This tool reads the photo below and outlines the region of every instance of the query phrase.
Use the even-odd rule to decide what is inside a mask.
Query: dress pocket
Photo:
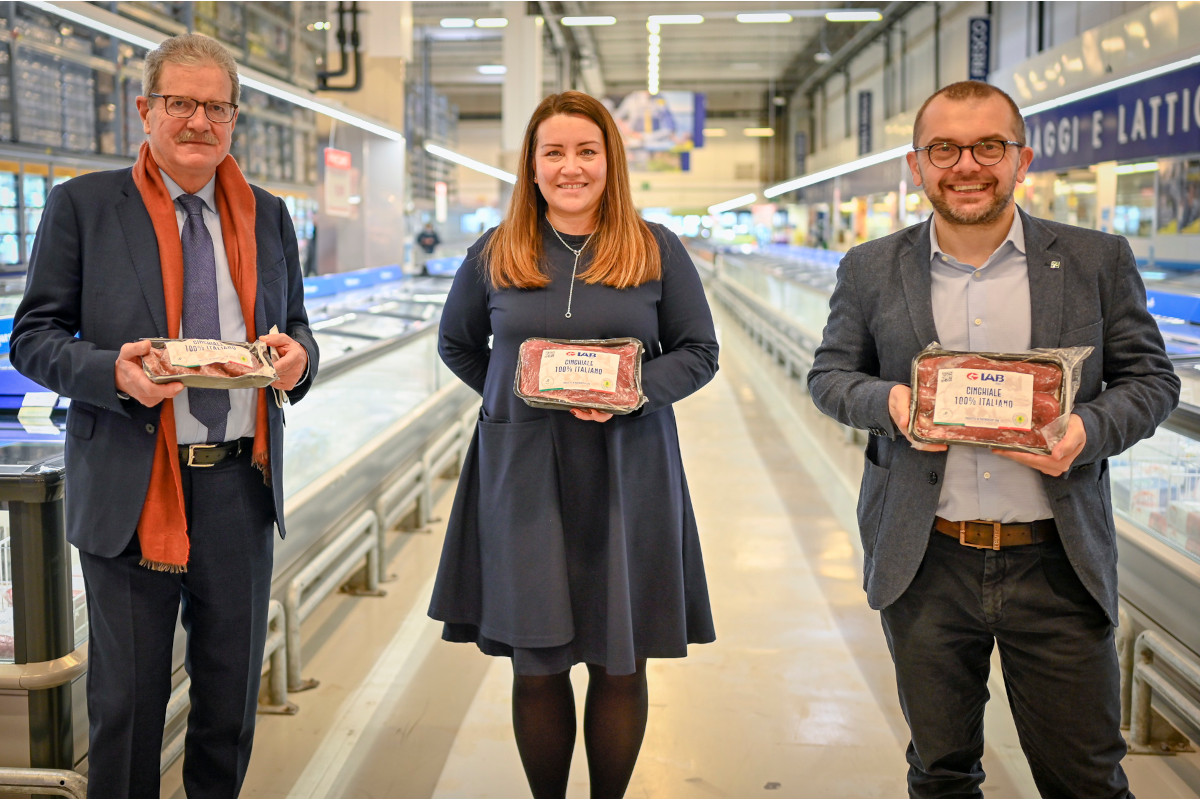
[[[568,643],[574,636],[565,553],[559,483],[550,420],[543,418],[520,423],[478,422],[479,507],[477,513],[482,573],[482,634],[517,647],[546,647]]]

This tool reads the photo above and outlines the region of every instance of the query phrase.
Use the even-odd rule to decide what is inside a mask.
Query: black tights
[[[640,750],[647,722],[648,700],[645,659],[638,659],[633,675],[610,676],[603,667],[588,664],[589,680],[584,713],[584,738],[592,798],[618,798],[624,795]],[[517,746],[534,798],[565,797],[570,765],[576,737],[576,713],[570,675],[569,671],[547,676],[513,676],[513,722]]]

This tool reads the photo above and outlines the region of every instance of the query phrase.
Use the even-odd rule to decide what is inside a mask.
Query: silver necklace
[[[588,242],[593,234],[589,234],[578,250],[567,244],[561,235],[552,224],[547,221],[560,243],[575,255],[574,260],[569,291],[568,301],[565,318],[570,319],[572,315],[571,312],[571,307],[573,296],[573,290],[579,258],[582,252],[586,247]]]

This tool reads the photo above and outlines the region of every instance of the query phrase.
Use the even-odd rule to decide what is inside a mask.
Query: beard
[[[1015,175],[1013,182],[1006,187],[999,181],[996,185],[996,193],[985,206],[966,209],[952,208],[939,182],[930,182],[922,169],[922,181],[926,188],[926,196],[936,212],[947,221],[962,225],[987,225],[1000,219],[1013,200],[1015,188]],[[927,188],[932,185],[937,187],[937,192],[931,193]],[[968,181],[958,180],[960,184]]]

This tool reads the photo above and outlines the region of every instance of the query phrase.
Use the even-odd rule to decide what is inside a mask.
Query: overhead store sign
[[[991,55],[990,50],[991,38],[989,17],[972,17],[969,22],[968,51],[968,79],[987,82],[990,69]]]
[[[1129,161],[1158,158],[1200,152],[1200,64],[1185,68],[1106,92],[1041,113],[1026,117],[1028,143],[1035,153],[1032,169],[1036,171],[1060,170],[1108,161]]]

